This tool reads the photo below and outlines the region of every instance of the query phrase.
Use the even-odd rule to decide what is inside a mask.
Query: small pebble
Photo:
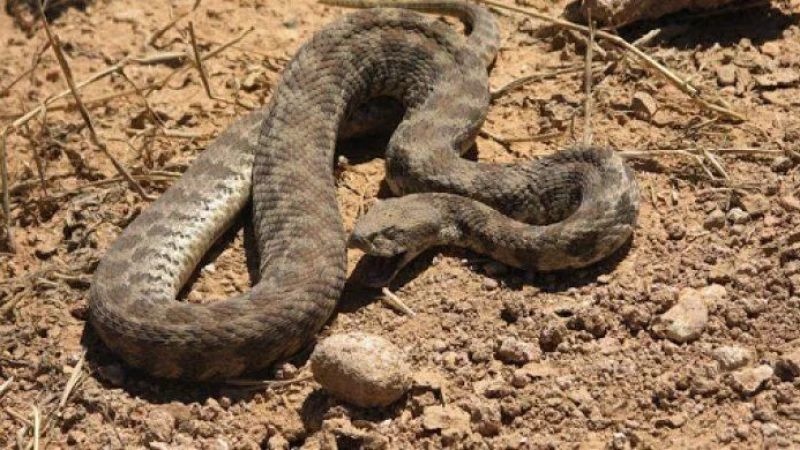
[[[732,387],[738,392],[745,395],[751,395],[758,391],[766,381],[770,379],[774,372],[770,366],[766,365],[762,365],[754,368],[747,368],[737,371],[732,374],[731,383]]]
[[[540,332],[539,339],[540,348],[546,352],[552,352],[556,350],[558,346],[564,339],[566,332],[566,328],[560,323],[558,324],[552,324],[548,325]]]
[[[251,92],[264,86],[264,71],[260,69],[256,69],[247,73],[241,85],[244,90],[248,92]]]
[[[289,450],[290,446],[289,442],[286,439],[282,434],[276,433],[268,439],[267,444],[267,448],[270,450]]]
[[[781,196],[778,200],[778,202],[782,208],[788,212],[800,212],[800,200],[796,197],[792,195],[786,194],[788,195]]]
[[[742,425],[737,426],[734,431],[735,436],[739,438],[740,439],[747,439],[747,436],[748,438],[750,432],[749,427],[745,424],[740,424]]]
[[[683,239],[686,235],[686,229],[683,225],[675,222],[669,224],[665,227],[667,235],[670,240],[679,240]]]
[[[435,431],[451,429],[460,429],[465,430],[469,428],[470,416],[467,412],[455,406],[447,406],[433,405],[424,408],[422,420],[423,428],[429,431]]]
[[[794,165],[793,161],[789,158],[784,156],[785,157],[779,157],[774,160],[771,165],[772,170],[777,173],[786,173]]]
[[[762,433],[765,437],[769,437],[780,433],[781,429],[776,423],[769,422],[762,425],[761,428]]]
[[[756,317],[767,310],[769,303],[767,299],[761,298],[748,298],[750,297],[739,300],[749,318],[750,317]]]
[[[639,91],[634,94],[631,103],[631,109],[636,117],[642,120],[649,120],[654,116],[658,108],[658,104],[652,96],[645,92]]]
[[[747,212],[752,217],[758,216],[763,214],[771,208],[771,201],[762,194],[749,194],[744,196],[739,199],[739,203],[743,210]]]
[[[516,369],[512,375],[510,382],[512,386],[519,389],[524,387],[531,381],[524,369]]]
[[[601,338],[605,336],[610,325],[609,322],[609,318],[601,310],[594,308],[588,308],[578,312],[568,323],[567,327],[571,329],[587,331],[596,338]]]
[[[731,65],[724,65],[717,68],[716,73],[719,86],[730,86],[735,84],[736,78],[735,67]]]
[[[703,225],[705,229],[710,230],[722,228],[724,226],[726,217],[724,213],[718,209],[714,209],[706,218]]]
[[[159,409],[155,409],[149,412],[145,420],[145,440],[149,442],[155,441],[170,442],[174,431],[175,423],[174,417],[166,411]]]
[[[654,420],[654,425],[661,428],[665,427],[675,429],[682,427],[686,421],[686,417],[679,413],[665,417]]]
[[[730,210],[727,215],[727,219],[732,223],[737,224],[741,224],[746,223],[749,219],[749,214],[739,208],[734,207]]]
[[[400,349],[385,339],[364,333],[354,332],[329,337],[317,345],[310,359],[313,376],[319,384],[334,396],[343,401],[362,407],[379,407],[386,406],[397,400],[409,389],[411,382],[410,369]]]
[[[754,78],[756,85],[764,89],[769,89],[785,87],[789,87],[800,81],[800,75],[796,71],[789,68],[779,68],[770,73],[767,73],[755,76]]]
[[[496,289],[500,286],[499,285],[498,281],[492,278],[485,278],[482,283],[482,287],[486,290],[492,290]]]
[[[537,349],[533,344],[516,339],[512,337],[508,337],[502,340],[497,350],[497,357],[502,361],[509,364],[514,364],[521,365],[539,359],[539,353]]]
[[[735,346],[721,346],[714,350],[713,356],[723,370],[735,370],[745,366],[752,360],[752,354],[749,350]]]
[[[613,434],[610,444],[610,448],[617,450],[625,450],[630,448],[629,438],[623,433],[617,432]]]
[[[701,291],[690,288],[685,288],[681,292],[677,303],[665,313],[656,318],[652,327],[654,332],[678,344],[690,342],[700,337],[708,321],[708,307],[703,297],[705,290]]]
[[[502,425],[501,409],[497,401],[479,402],[473,403],[468,403],[461,407],[469,412],[471,420],[474,430],[483,436],[488,437],[495,436],[501,433]]]
[[[594,399],[591,395],[586,389],[582,388],[568,390],[566,396],[577,405],[589,405],[594,403]]]

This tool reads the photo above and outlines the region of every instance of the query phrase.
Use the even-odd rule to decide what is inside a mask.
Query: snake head
[[[365,268],[362,284],[372,287],[385,287],[403,267],[428,248],[437,245],[445,245],[450,241],[444,232],[446,223],[442,209],[436,200],[435,194],[412,194],[403,197],[381,200],[374,204],[364,216],[356,223],[348,244],[349,248],[357,248],[366,253],[360,264]]]

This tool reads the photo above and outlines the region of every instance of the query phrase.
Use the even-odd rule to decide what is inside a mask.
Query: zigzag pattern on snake
[[[424,245],[464,245],[518,267],[546,270],[585,266],[603,258],[630,239],[637,212],[639,194],[632,176],[613,151],[580,148],[518,165],[476,163],[460,157],[471,144],[485,118],[489,103],[487,71],[500,43],[494,18],[483,8],[457,1],[387,1],[329,0],[337,4],[365,7],[388,3],[399,8],[368,9],[344,16],[317,32],[290,60],[266,107],[235,122],[201,153],[183,176],[124,230],[100,263],[90,291],[90,322],[106,345],[129,364],[161,377],[206,380],[223,379],[266,367],[297,352],[313,338],[333,312],[346,278],[346,237],[335,196],[332,157],[340,126],[359,114],[360,107],[374,98],[393,97],[406,111],[386,150],[387,180],[396,195],[420,193],[373,208],[349,241],[389,267],[375,279],[384,283]],[[214,241],[228,228],[252,195],[260,278],[248,293],[208,304],[181,303],[174,299]],[[407,9],[458,15],[471,31],[466,39],[446,26]],[[385,222],[399,211],[419,214],[406,229]],[[418,201],[437,209],[432,213],[418,208]]]

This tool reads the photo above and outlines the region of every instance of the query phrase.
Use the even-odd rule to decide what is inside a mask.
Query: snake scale
[[[632,175],[613,151],[589,148],[572,149],[522,164],[490,164],[466,160],[460,155],[472,145],[489,106],[487,71],[499,47],[499,33],[492,15],[482,7],[452,0],[325,0],[329,3],[364,8],[389,4],[398,8],[373,8],[356,11],[324,27],[299,49],[286,67],[266,107],[235,122],[201,153],[180,179],[124,229],[97,267],[90,293],[89,321],[105,344],[129,364],[158,377],[216,381],[266,367],[299,351],[310,342],[332,314],[346,279],[346,245],[365,250],[375,263],[367,282],[384,285],[406,262],[431,245],[463,245],[522,269],[553,270],[585,266],[606,257],[631,237],[638,209],[638,188]],[[405,109],[386,149],[387,181],[393,192],[404,197],[382,201],[364,216],[348,242],[335,196],[333,158],[340,125],[359,120],[359,113],[375,98],[392,98]],[[249,292],[205,305],[174,300],[207,251],[253,197],[253,221],[261,276]],[[443,23],[433,21],[412,9],[458,16],[470,31],[466,38]]]

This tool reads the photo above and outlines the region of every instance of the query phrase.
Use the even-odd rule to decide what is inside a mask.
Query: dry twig
[[[162,27],[151,35],[146,41],[146,46],[155,46],[155,41],[161,37],[165,33],[176,25],[179,21],[193,13],[200,6],[201,0],[196,0],[192,8],[187,12],[174,18],[169,22]]]
[[[47,107],[52,103],[73,93],[73,87],[78,90],[107,76],[118,71],[118,69],[128,63],[128,59],[126,58],[113,65],[108,67],[85,80],[76,84],[72,87],[67,88],[55,95],[51,96],[44,100],[41,106],[33,109],[22,115],[6,127],[13,130],[18,128],[29,121],[32,118],[41,113],[42,107]]]
[[[0,399],[9,388],[13,382],[14,381],[14,377],[10,377],[1,385],[0,386]]]
[[[12,123],[6,126],[7,129],[12,130],[19,128],[41,112],[45,106],[51,111],[67,109],[73,105],[69,104],[50,105],[70,95],[73,91],[68,88],[56,94],[46,98],[40,106],[25,113],[0,115],[4,119],[15,119]],[[75,84],[77,90],[117,72],[121,69],[131,63],[146,64],[153,64],[160,58],[175,58],[175,53],[166,53],[164,54],[138,57],[125,58],[93,75],[87,79]],[[255,30],[251,27],[203,56],[202,62],[214,57],[243,40],[248,34]],[[134,89],[83,101],[85,106],[103,105],[110,100],[136,94],[138,92]],[[169,80],[176,75],[185,71],[185,67],[174,71],[160,81],[141,89],[146,97],[164,87]],[[191,56],[184,52],[180,52],[182,59],[187,59]]]
[[[769,157],[779,157],[785,154],[782,150],[772,149],[748,148],[727,148],[711,149],[699,148],[677,149],[664,149],[633,151],[626,151],[618,153],[624,158],[651,158],[659,156],[670,156],[668,155],[687,157],[696,161],[711,179],[716,178],[704,162],[708,162],[723,179],[727,179],[730,177],[720,161],[718,154],[723,153],[734,155],[753,155]]]
[[[5,234],[8,250],[12,253],[16,253],[16,249],[14,241],[12,222],[10,210],[9,185],[8,176],[7,159],[6,150],[8,130],[3,130],[0,134],[0,183],[2,183],[2,208],[4,216]]]
[[[33,425],[33,438],[32,445],[34,450],[39,450],[41,421],[40,412],[38,407],[32,405]]]
[[[46,170],[45,163],[41,156],[39,145],[35,145],[31,152],[36,166],[42,191],[43,196],[47,197]],[[44,141],[48,133],[47,124],[47,109],[45,106],[40,114],[40,119],[41,127],[39,133],[39,142]]]
[[[585,77],[584,86],[585,90],[584,109],[584,126],[583,145],[590,146],[593,140],[592,133],[592,65],[594,42],[594,27],[591,18],[591,8],[587,8],[588,20],[590,24],[588,38],[588,42],[586,46],[585,67]]]
[[[161,129],[165,128],[164,124],[155,112],[151,106],[147,98],[142,91],[135,83],[125,72],[124,68],[120,68],[119,73],[133,89],[140,98],[141,98],[144,105],[145,109],[154,125]]]
[[[702,150],[702,154],[706,161],[708,161],[721,176],[725,179],[729,178],[727,173],[715,155],[714,155],[706,149],[704,147]]]
[[[80,113],[89,131],[90,139],[95,146],[109,159],[116,169],[128,182],[143,199],[150,200],[150,198],[139,184],[132,178],[128,172],[110,152],[105,144],[100,139],[96,132],[92,119],[81,98],[73,78],[71,70],[63,53],[58,35],[51,30],[44,14],[42,3],[39,4],[42,21],[45,31],[54,53]]]
[[[254,27],[250,27],[235,37],[209,52],[201,57],[201,61],[205,61],[217,55],[228,48],[236,44],[245,38],[250,33],[254,31]],[[185,73],[186,68],[173,71],[160,81],[152,85],[145,94],[147,96],[156,91],[164,87],[171,79],[179,74]]]
[[[510,138],[499,136],[486,130],[480,130],[479,136],[495,141],[511,153],[517,156],[521,156],[510,147],[515,143],[532,142],[542,142],[551,140],[562,136],[565,132],[559,131],[524,137],[512,137]]]
[[[33,448],[37,448],[38,440],[42,429],[46,434],[55,423],[57,419],[61,419],[62,411],[75,388],[81,378],[82,372],[82,368],[85,358],[85,351],[83,351],[78,361],[74,367],[71,375],[65,386],[64,390],[61,395],[59,403],[41,420],[37,416],[39,413],[36,407],[36,413],[33,424],[33,435],[34,439],[29,442],[27,446],[19,446],[27,450]],[[26,426],[21,429],[18,434],[18,438],[26,435],[32,426]],[[54,394],[47,398],[40,404],[48,404],[57,398]]]
[[[237,44],[242,40],[250,33],[256,28],[251,27],[242,32],[230,40],[222,44],[215,49],[206,54],[202,57],[202,61],[205,61],[216,56],[230,47]]]
[[[5,87],[0,89],[0,97],[6,96],[11,89],[14,85],[27,76],[33,73],[38,66],[41,61],[41,57],[45,51],[49,48],[50,44],[48,40],[45,44],[42,49],[35,54],[33,60],[32,66],[21,73],[16,77]]]
[[[70,377],[65,387],[59,402],[58,407],[59,410],[63,408],[66,404],[69,398],[81,376],[83,374],[82,370],[83,364],[85,360],[86,351],[83,351],[80,356],[73,369]]]
[[[300,383],[313,379],[313,375],[308,375],[287,380],[264,380],[242,379],[240,378],[227,380],[225,383],[229,385],[245,388],[255,389],[266,388],[277,388]]]
[[[26,417],[22,414],[15,410],[9,407],[6,407],[5,410],[9,415],[23,425],[29,427],[33,425],[31,421]]]
[[[48,197],[52,200],[56,200],[73,195],[76,195],[86,191],[87,189],[106,186],[114,184],[126,182],[125,178],[117,177],[109,178],[87,183],[71,189],[60,192],[53,193]],[[180,176],[179,172],[171,175],[171,172],[158,171],[154,171],[143,175],[132,175],[132,178],[138,181],[161,182],[168,182],[177,180]],[[0,307],[0,316],[2,316],[2,307]]]
[[[693,100],[705,108],[732,119],[740,121],[747,120],[742,114],[732,110],[719,100],[714,101],[703,98],[700,91],[688,81],[682,78],[635,46],[629,43],[619,36],[600,30],[595,31],[596,36],[604,39],[619,47],[633,54],[663,75],[674,86],[689,96]],[[508,5],[491,0],[479,0],[480,2],[493,7],[512,11],[552,23],[556,26],[589,34],[590,30],[588,27],[529,9]]]
[[[491,91],[490,96],[492,101],[496,100],[511,91],[519,88],[527,84],[549,78],[559,75],[578,72],[583,69],[583,66],[574,66],[570,67],[549,71],[543,71],[521,77],[510,82],[495,90]]]
[[[417,314],[401,300],[398,296],[391,292],[388,288],[384,287],[381,291],[383,294],[382,301],[397,311],[401,313],[412,317]]]
[[[196,36],[194,30],[193,22],[189,20],[188,27],[190,40],[193,51],[194,63],[200,75],[201,82],[207,95],[210,99],[216,99],[214,95],[212,94],[210,85],[207,74],[203,65],[199,50],[197,44]]]

